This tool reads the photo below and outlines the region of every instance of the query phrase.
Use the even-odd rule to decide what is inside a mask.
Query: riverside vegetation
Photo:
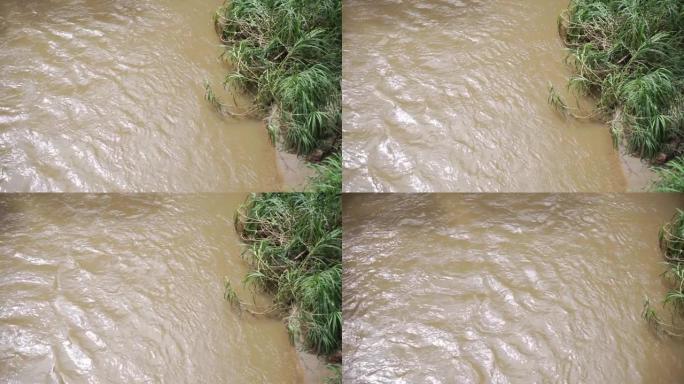
[[[558,22],[560,35],[569,51],[567,61],[575,70],[568,83],[568,88],[582,95],[594,96],[597,100],[595,110],[587,117],[600,117],[610,122],[610,129],[616,145],[623,142],[627,151],[657,164],[669,163],[657,171],[659,179],[653,188],[660,191],[684,191],[684,103],[684,3],[680,0],[571,0],[568,8],[560,16]],[[577,116],[571,107],[564,103],[552,87],[549,101],[561,111]]]
[[[684,326],[677,324],[681,322],[680,316],[684,313],[684,212],[678,209],[671,221],[662,227],[659,234],[659,244],[667,266],[667,268],[663,275],[672,287],[663,300],[663,306],[670,308],[672,313],[672,321],[667,321],[660,317],[647,299],[644,305],[643,317],[660,332],[671,336],[684,337]]]
[[[259,289],[273,295],[273,305],[267,308],[258,308],[255,304],[241,300],[229,281],[226,282],[225,296],[238,310],[260,315],[274,315],[283,317],[293,341],[302,345],[305,349],[327,358],[332,375],[327,382],[341,382],[341,352],[342,318],[341,308],[342,240],[341,209],[341,178],[339,157],[332,157],[315,166],[318,173],[310,183],[313,189],[312,193],[263,193],[251,195],[235,216],[235,228],[242,241],[248,245],[245,254],[253,269],[247,274],[243,282],[247,286]]]
[[[341,0],[227,0],[214,15],[215,28],[225,48],[221,57],[232,65],[232,70],[225,78],[223,85],[253,95],[254,103],[251,109],[239,114],[266,117],[268,131],[273,142],[283,149],[295,153],[315,162],[331,154],[340,153],[341,139]],[[230,114],[234,114],[216,98],[209,84],[206,84],[206,98],[219,109]]]

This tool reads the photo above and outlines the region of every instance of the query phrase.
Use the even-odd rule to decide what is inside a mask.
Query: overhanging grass
[[[279,142],[283,148],[301,155],[313,155],[316,159],[338,149],[341,135],[341,0],[228,0],[215,14],[216,29],[225,47],[223,57],[231,63],[234,70],[226,76],[224,84],[254,94],[255,113],[269,116],[268,128],[273,142]]]
[[[329,187],[336,182],[320,176],[317,185],[322,188],[312,193],[264,193],[251,195],[235,216],[235,227],[242,241],[248,245],[246,257],[253,267],[244,280],[246,284],[259,288],[273,295],[276,309],[287,319],[288,329],[294,340],[301,340],[310,351],[331,357],[340,351],[342,325],[341,302],[341,235],[341,201],[338,189]]]
[[[567,86],[581,94],[593,96],[597,99],[597,112],[611,121],[611,131],[616,143],[624,140],[627,150],[643,158],[652,159],[662,153],[672,157],[680,154],[679,144],[682,140],[684,125],[684,3],[680,0],[571,0],[568,8],[559,19],[559,32],[569,50],[568,62],[574,67],[574,73]]]

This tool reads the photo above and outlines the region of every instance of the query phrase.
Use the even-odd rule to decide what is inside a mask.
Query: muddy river
[[[638,164],[621,164],[619,153],[613,149],[607,125],[563,118],[547,103],[549,84],[563,92],[570,72],[564,61],[565,52],[558,37],[556,20],[568,0],[474,0],[390,1],[350,0],[343,3],[343,36],[344,190],[349,191],[466,191],[539,192],[640,190],[648,179],[638,174],[644,171]],[[573,106],[573,96],[566,99]]]
[[[221,51],[211,18],[221,0],[186,1],[180,0],[125,0],[121,1],[89,0],[46,1],[4,0],[0,2],[0,176],[0,191],[71,191],[182,192],[249,191],[289,189],[280,174],[276,155],[261,121],[221,117],[204,99],[204,79],[209,80],[225,103],[232,103],[233,97],[221,91],[221,81],[229,69],[216,59]],[[249,105],[246,100],[238,100],[241,107]]]
[[[343,295],[345,383],[672,383],[684,380],[684,342],[655,335],[640,316],[645,296],[657,304],[668,288],[660,276],[664,269],[657,245],[658,230],[684,202],[682,196],[668,195],[511,195],[345,195],[345,234]]]
[[[239,282],[247,270],[232,224],[233,212],[246,196],[226,195],[179,196],[149,195],[0,195],[0,382],[25,383],[223,383],[301,383],[305,374],[282,321],[237,314],[222,297],[224,276]]]

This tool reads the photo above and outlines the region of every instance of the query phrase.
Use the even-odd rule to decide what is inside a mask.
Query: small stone
[[[308,156],[308,160],[312,162],[319,162],[323,156],[324,152],[320,149],[316,149]]]
[[[663,164],[667,161],[668,157],[667,154],[660,152],[655,158],[655,162],[658,164]]]

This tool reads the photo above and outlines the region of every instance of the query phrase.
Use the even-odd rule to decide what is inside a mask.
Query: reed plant
[[[233,69],[225,78],[224,85],[248,92],[254,96],[254,114],[268,116],[268,127],[272,140],[280,144],[283,149],[302,155],[313,155],[317,159],[338,150],[341,133],[341,0],[227,0],[214,16],[215,27],[225,48],[222,57],[232,64]]]
[[[611,132],[616,143],[624,142],[629,152],[650,160],[665,155],[670,158],[680,155],[684,126],[684,2],[680,0],[571,0],[568,8],[559,18],[559,32],[569,51],[567,61],[575,70],[567,86],[579,94],[596,97],[596,114],[604,117],[611,122]]]
[[[247,244],[245,256],[253,268],[244,279],[245,284],[272,294],[274,299],[273,312],[281,314],[286,320],[288,329],[293,340],[301,341],[308,350],[327,356],[333,360],[338,359],[341,345],[342,318],[341,309],[341,276],[342,272],[341,241],[342,237],[340,192],[337,179],[327,166],[323,166],[323,171],[314,179],[312,192],[292,193],[268,193],[252,194],[235,214],[235,228],[242,241]],[[226,294],[228,299],[241,305],[239,299],[234,297],[232,288],[227,285]],[[330,157],[329,163],[339,162],[339,157]]]

